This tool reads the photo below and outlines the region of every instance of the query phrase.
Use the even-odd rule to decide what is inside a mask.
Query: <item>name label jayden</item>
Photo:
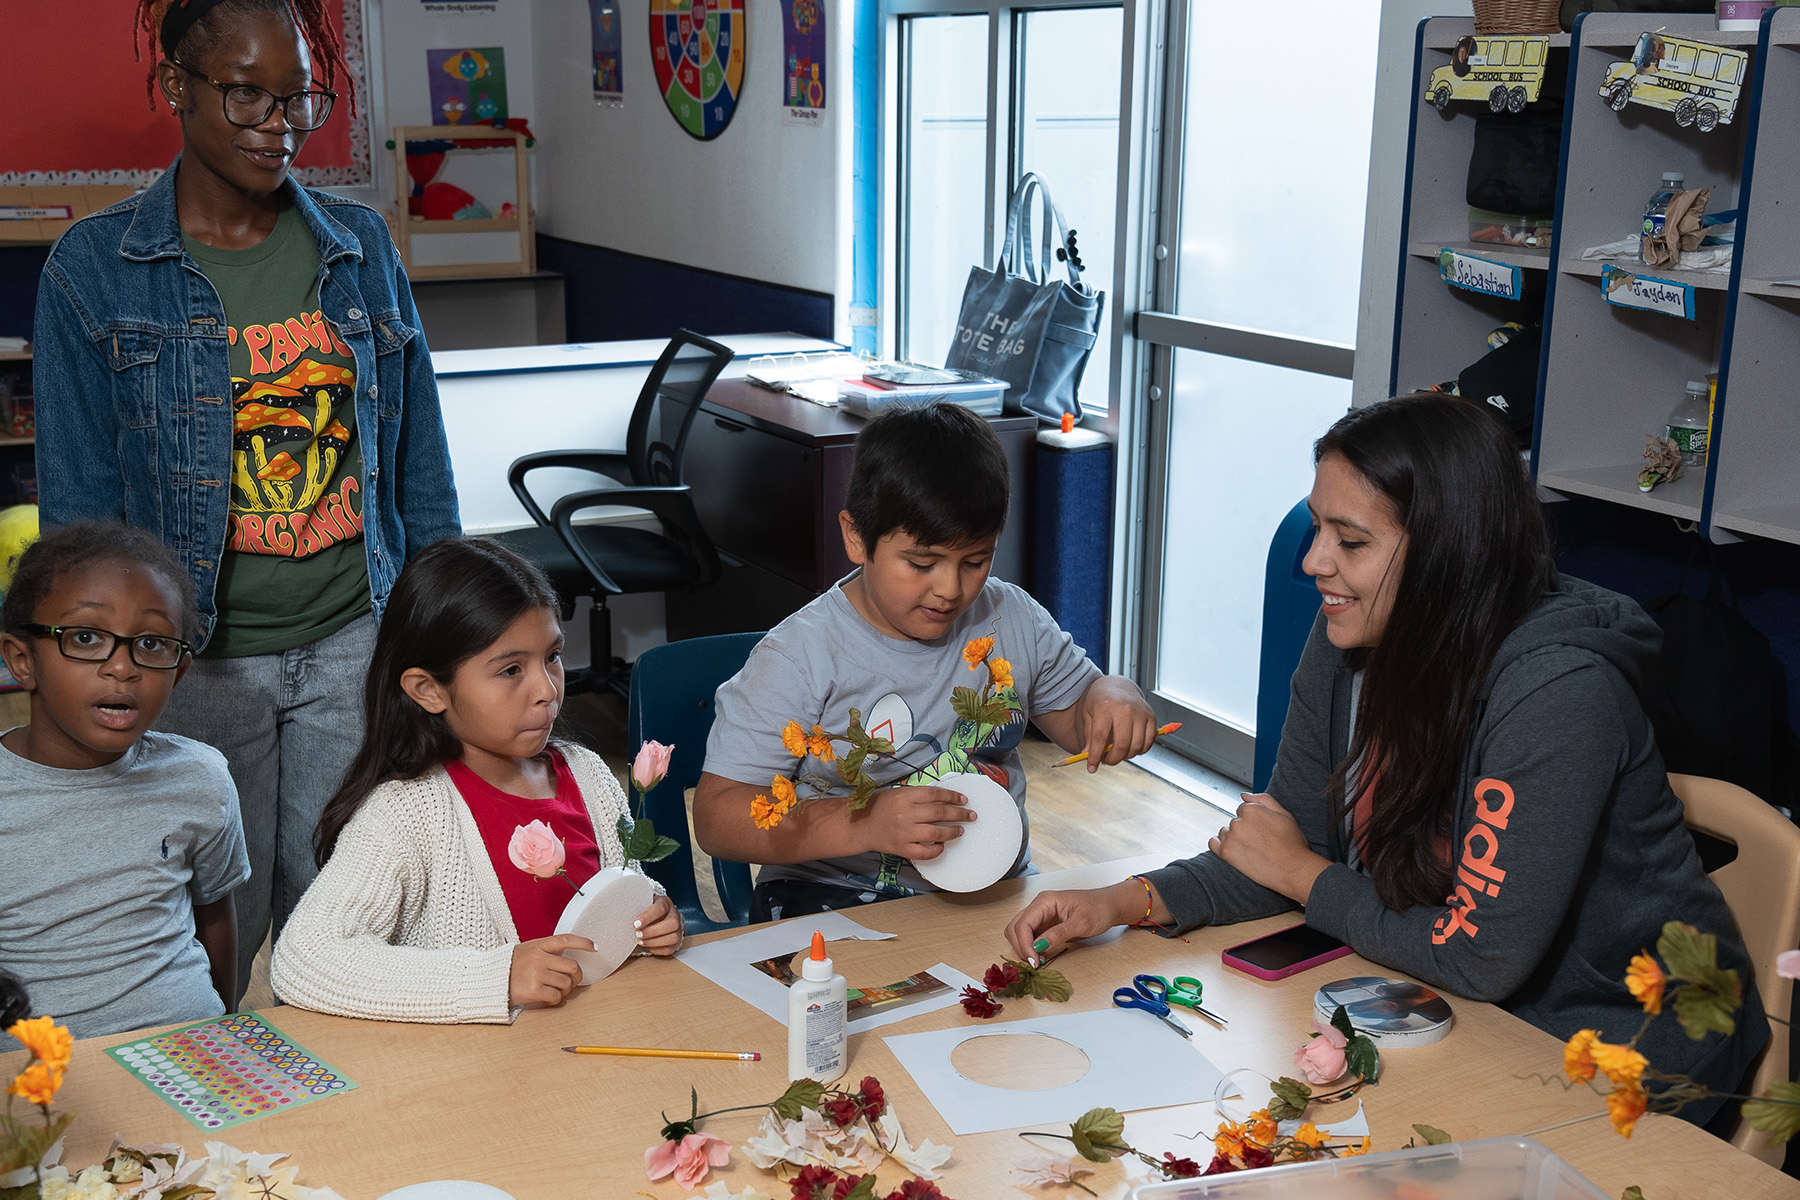
[[[1441,278],[1450,285],[1482,294],[1510,300],[1520,300],[1522,293],[1522,272],[1520,268],[1465,254],[1446,247],[1441,250],[1438,259]]]
[[[1615,305],[1695,320],[1694,287],[1689,284],[1655,277],[1636,274],[1607,263],[1602,268],[1601,283],[1604,300]]]

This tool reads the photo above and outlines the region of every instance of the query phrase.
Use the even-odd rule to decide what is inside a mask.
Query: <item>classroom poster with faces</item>
[[[826,100],[826,17],[823,0],[781,0],[784,40],[783,54],[784,66],[783,105],[786,122],[822,127]]]

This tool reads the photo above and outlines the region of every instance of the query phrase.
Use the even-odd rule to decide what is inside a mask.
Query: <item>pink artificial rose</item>
[[[1302,1072],[1310,1083],[1320,1085],[1335,1081],[1345,1073],[1346,1063],[1344,1050],[1347,1040],[1341,1032],[1331,1025],[1322,1026],[1315,1019],[1310,1023],[1316,1035],[1295,1052],[1294,1066]]]
[[[1800,979],[1800,950],[1792,950],[1781,953],[1777,957],[1775,963],[1777,974],[1786,978]]]
[[[543,820],[535,820],[529,824],[516,827],[509,842],[508,853],[511,862],[521,870],[541,878],[551,877],[561,870],[565,861],[565,850],[562,842]]]
[[[655,787],[668,773],[670,759],[674,746],[648,740],[640,747],[631,769],[631,780],[639,790],[647,792]]]
[[[710,1167],[723,1167],[728,1163],[729,1142],[712,1134],[697,1132],[686,1135],[679,1141],[665,1141],[645,1150],[645,1166],[649,1179],[654,1181],[673,1173],[678,1186],[690,1189],[697,1187],[705,1178]]]

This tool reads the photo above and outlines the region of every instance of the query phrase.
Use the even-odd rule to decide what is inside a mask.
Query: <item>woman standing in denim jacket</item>
[[[361,688],[379,614],[400,567],[425,544],[459,533],[456,497],[432,368],[404,271],[382,217],[367,206],[294,184],[288,170],[309,135],[331,115],[343,66],[341,44],[320,0],[139,0],[138,25],[161,45],[153,89],[181,126],[183,153],[148,191],[76,223],[55,245],[40,281],[35,336],[40,498],[46,524],[110,517],[157,532],[186,564],[198,587],[204,649],[163,716],[162,727],[215,745],[227,755],[240,795],[254,876],[237,894],[240,991],[265,934],[278,930],[316,873],[310,843],[320,813],[362,731]]]

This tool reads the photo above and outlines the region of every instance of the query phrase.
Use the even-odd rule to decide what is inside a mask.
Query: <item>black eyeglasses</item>
[[[192,649],[188,642],[169,636],[153,634],[123,635],[92,627],[27,624],[20,628],[35,636],[56,638],[63,657],[78,661],[101,663],[111,659],[120,643],[126,644],[130,660],[142,669],[173,670]]]
[[[215,87],[222,93],[224,114],[228,122],[238,127],[251,128],[266,122],[278,104],[282,107],[287,124],[297,131],[311,131],[320,128],[327,121],[337,96],[336,92],[315,88],[278,96],[261,87],[244,83],[223,83],[171,57],[170,62]]]

